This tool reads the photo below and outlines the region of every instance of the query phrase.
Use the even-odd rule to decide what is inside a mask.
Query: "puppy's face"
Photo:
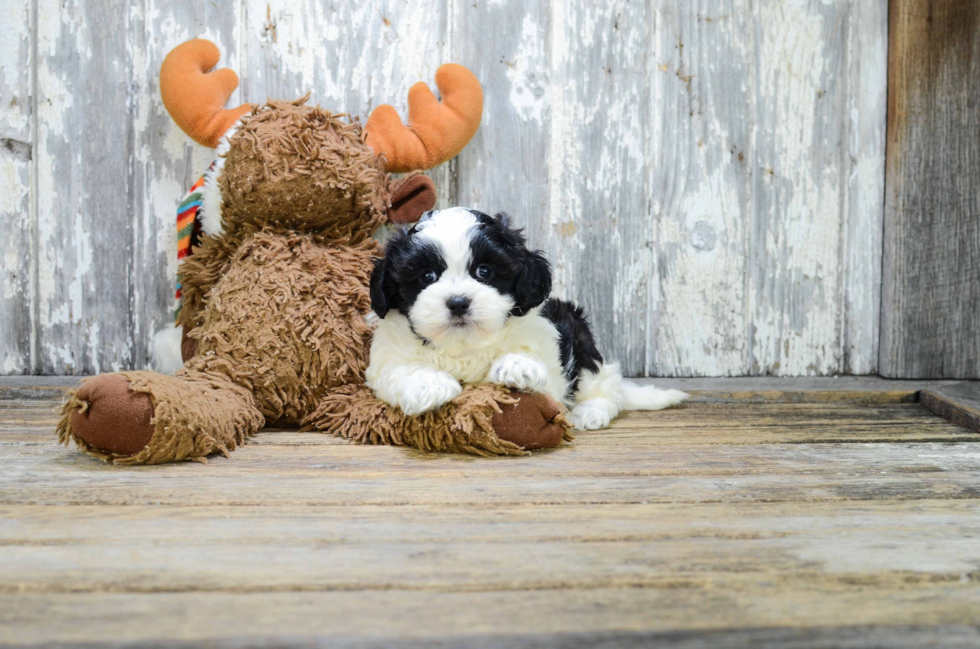
[[[540,252],[528,250],[521,232],[508,226],[506,214],[494,217],[464,208],[453,208],[427,213],[415,227],[397,236],[387,244],[385,257],[377,262],[371,280],[372,309],[383,319],[393,308],[407,317],[415,334],[427,341],[440,346],[466,342],[499,331],[510,316],[522,316],[545,300],[552,289],[550,265]]]

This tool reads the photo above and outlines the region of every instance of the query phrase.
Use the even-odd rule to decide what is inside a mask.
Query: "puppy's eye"
[[[493,274],[493,269],[488,265],[485,264],[478,266],[475,272],[475,277],[480,280],[486,280],[490,278]]]
[[[424,272],[421,277],[423,284],[430,284],[434,283],[438,279],[436,271],[430,269]]]

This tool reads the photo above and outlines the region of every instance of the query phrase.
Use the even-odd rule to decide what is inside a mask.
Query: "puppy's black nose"
[[[447,307],[452,315],[458,317],[465,315],[468,311],[471,304],[471,301],[469,297],[461,296],[455,296],[446,301]]]

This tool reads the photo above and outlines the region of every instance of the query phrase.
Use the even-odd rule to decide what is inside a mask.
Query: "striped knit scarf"
[[[174,312],[175,320],[179,313],[182,303],[182,295],[179,271],[179,264],[192,253],[192,249],[196,245],[201,233],[201,222],[199,217],[203,201],[202,189],[205,183],[205,174],[196,181],[181,201],[177,210],[177,248],[178,272],[175,295]],[[208,172],[214,171],[215,163],[211,163]]]

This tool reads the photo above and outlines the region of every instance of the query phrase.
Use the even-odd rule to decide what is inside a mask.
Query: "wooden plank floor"
[[[811,391],[783,386],[757,390],[716,389],[673,411],[625,415],[609,431],[579,434],[574,445],[524,458],[486,459],[360,446],[313,433],[265,432],[229,459],[155,467],[111,467],[56,444],[53,431],[60,388],[0,387],[0,644],[159,646],[610,646],[645,646],[660,641],[676,646],[979,646],[980,626],[980,435],[931,414],[908,387]]]

